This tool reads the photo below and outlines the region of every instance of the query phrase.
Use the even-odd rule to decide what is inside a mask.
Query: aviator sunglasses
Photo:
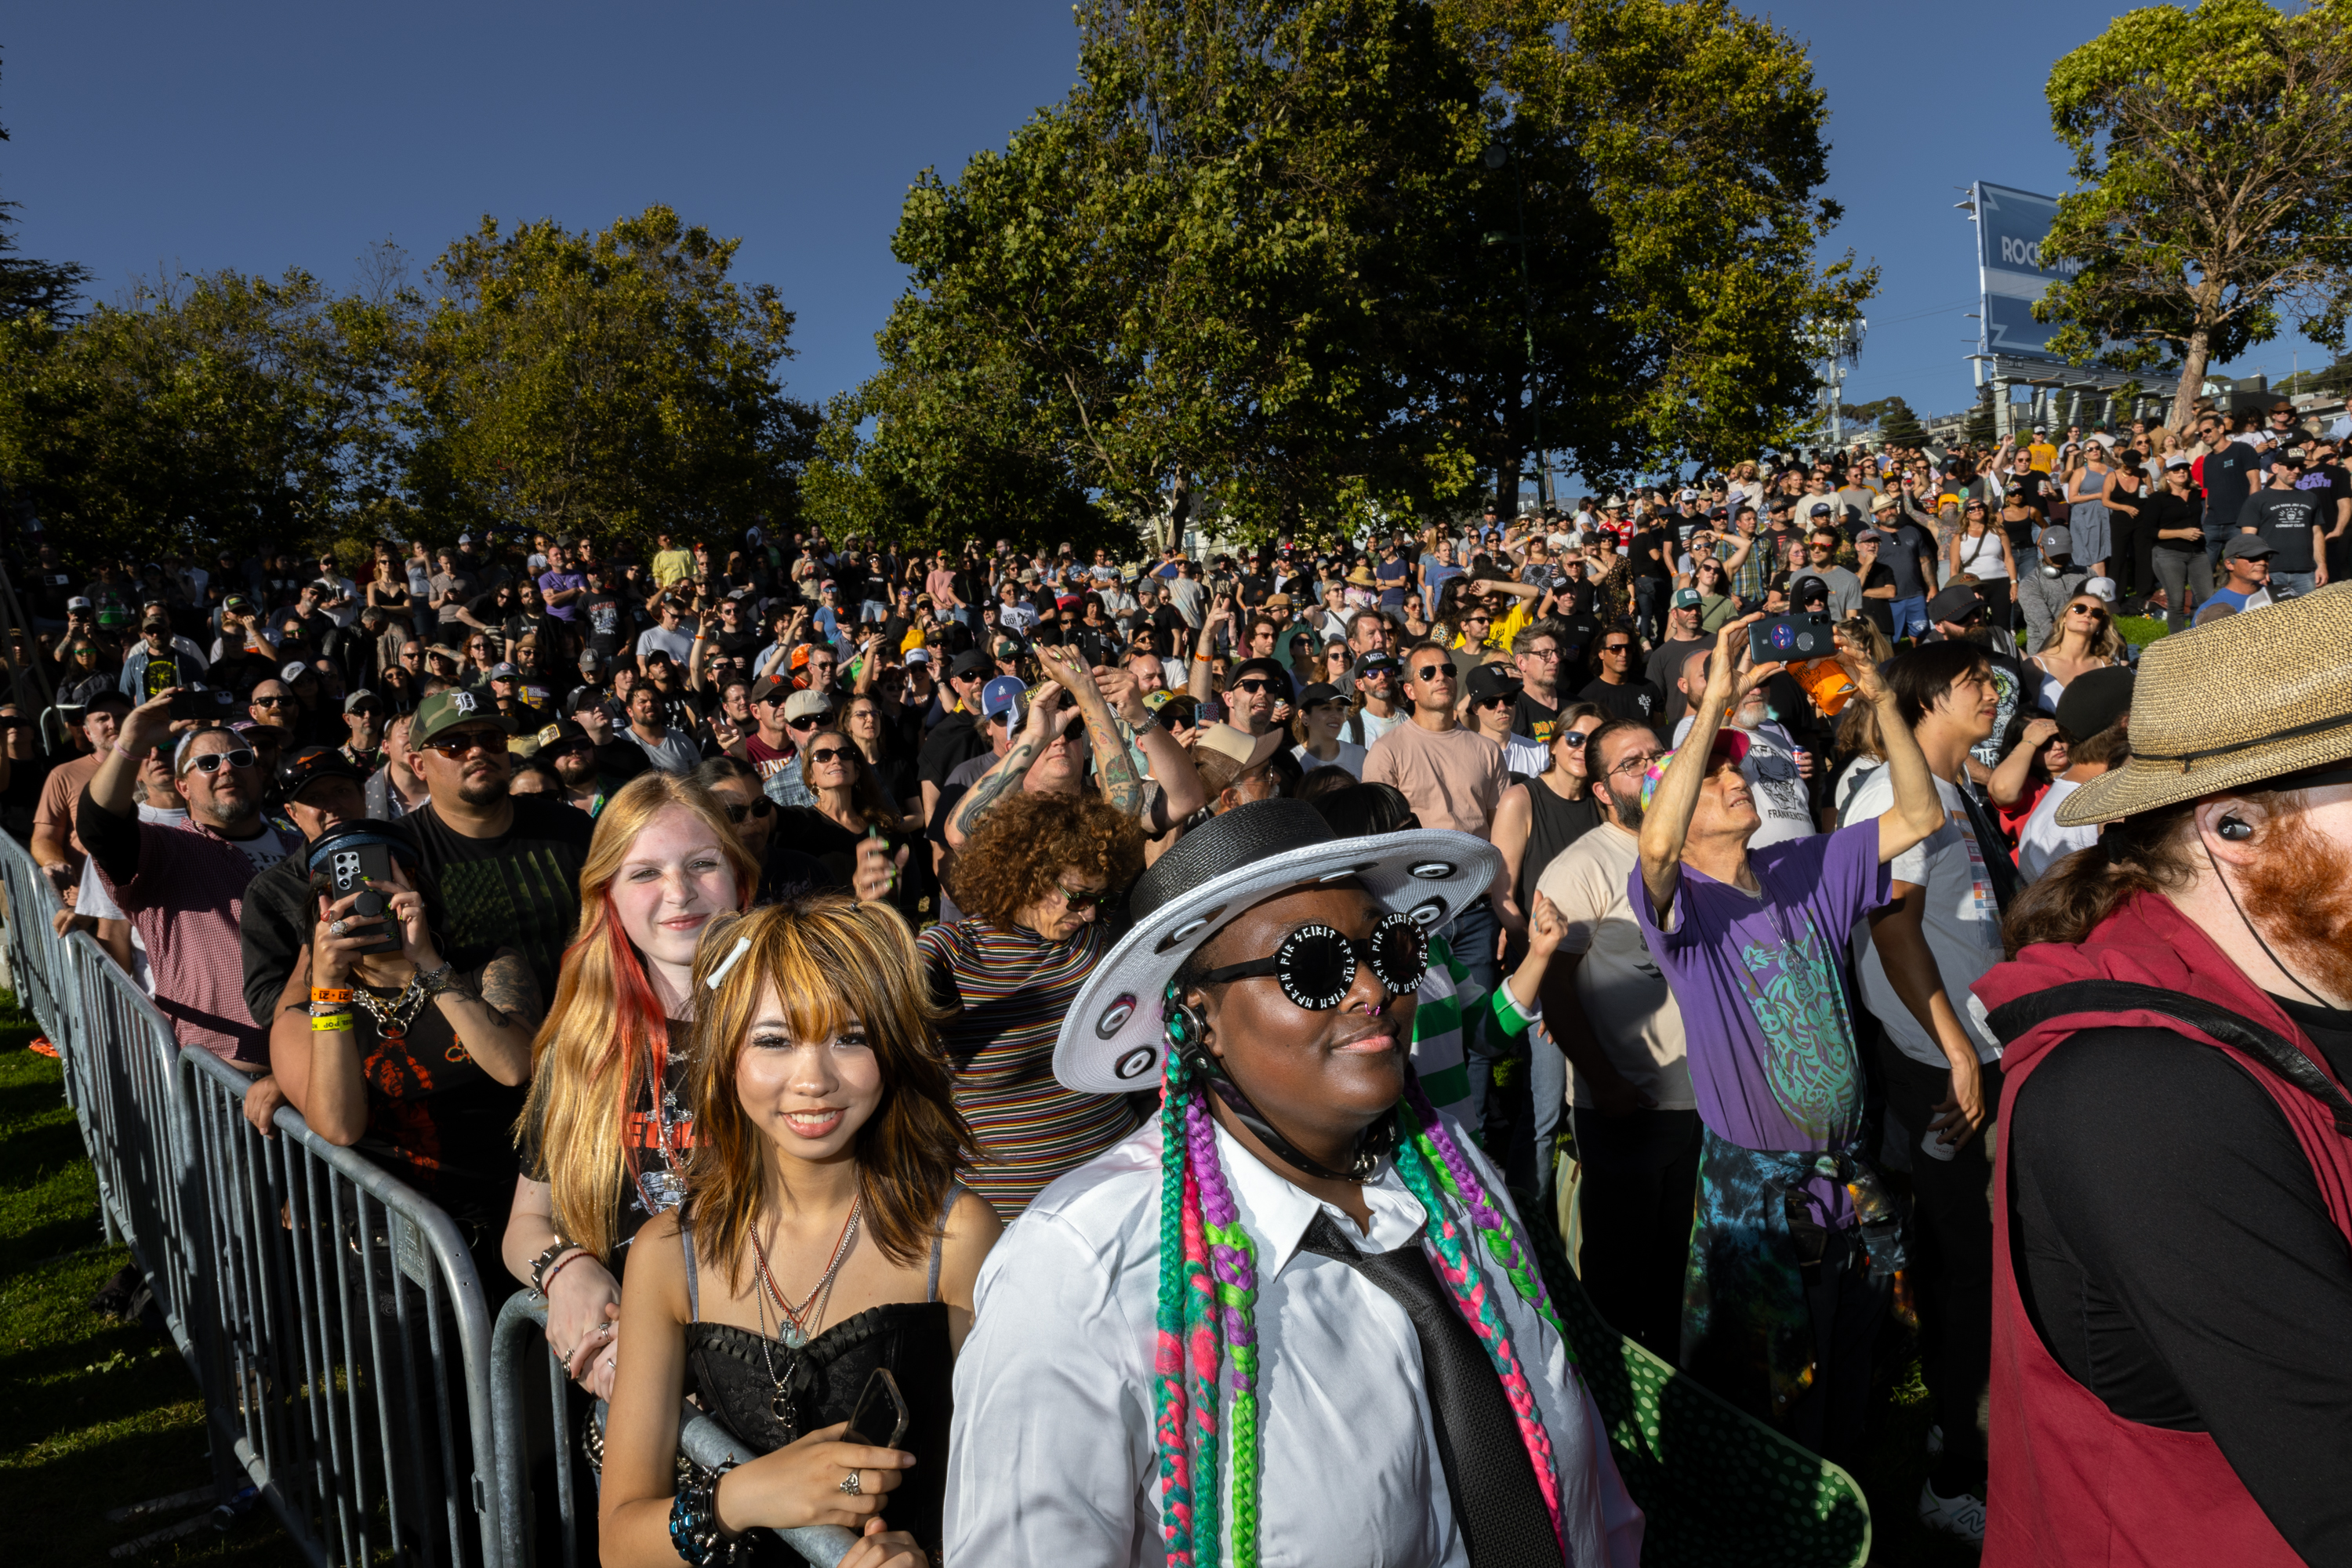
[[[1203,984],[1265,976],[1276,976],[1286,997],[1298,1007],[1316,1013],[1339,1007],[1356,980],[1360,963],[1367,964],[1391,994],[1400,995],[1415,991],[1427,972],[1427,938],[1422,928],[1408,913],[1395,912],[1382,917],[1360,942],[1325,924],[1308,922],[1291,931],[1271,957],[1223,966],[1202,973],[1198,978]]]

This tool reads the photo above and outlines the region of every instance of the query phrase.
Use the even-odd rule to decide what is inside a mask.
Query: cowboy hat
[[[1360,562],[1344,580],[1348,584],[1367,589],[1376,589],[1381,585],[1371,571]]]
[[[1054,1056],[1055,1077],[1066,1088],[1089,1094],[1126,1093],[1157,1081],[1167,1045],[1162,1012],[1167,988],[1194,952],[1226,923],[1273,896],[1295,889],[1352,879],[1387,912],[1407,911],[1429,931],[1441,928],[1484,893],[1501,866],[1495,847],[1465,832],[1414,827],[1370,837],[1339,839],[1310,803],[1277,799],[1236,807],[1188,832],[1139,878],[1129,898],[1131,929],[1091,973],[1065,1016]]]
[[[2352,585],[2332,585],[2255,614],[2231,616],[2149,644],[2140,661],[2131,703],[2132,755],[2121,765],[2081,786],[2056,811],[2062,826],[2101,824],[2212,794],[2242,789],[2309,769],[2352,759]]]

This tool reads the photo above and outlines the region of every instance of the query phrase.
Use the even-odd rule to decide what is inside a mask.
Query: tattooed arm
[[[1094,678],[1076,650],[1055,649],[1041,644],[1035,651],[1045,672],[1071,693],[1087,731],[1099,784],[1106,801],[1129,819],[1140,819],[1145,810],[1146,794],[1134,767],[1131,753]]]
[[[1062,687],[1049,679],[1035,693],[1024,731],[1000,760],[978,779],[950,815],[944,831],[950,848],[960,850],[988,809],[1003,795],[1018,789],[1039,752],[1057,735],[1066,715],[1058,708]]]
[[[509,1086],[523,1084],[530,1077],[531,1043],[541,1017],[542,1001],[535,977],[520,954],[512,948],[500,948],[480,973],[478,986],[473,977],[453,975],[451,985],[434,1000],[469,1056],[495,1080]]]

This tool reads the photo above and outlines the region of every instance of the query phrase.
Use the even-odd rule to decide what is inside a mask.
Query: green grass
[[[2116,628],[2126,643],[2137,647],[2144,647],[2166,635],[2166,621],[2161,615],[2153,616],[2121,616],[2116,619]]]
[[[89,1298],[130,1259],[126,1248],[102,1245],[94,1174],[62,1094],[60,1064],[25,1048],[38,1026],[0,991],[0,1494],[10,1498],[5,1560],[16,1568],[106,1563],[110,1548],[188,1516],[189,1509],[121,1525],[107,1522],[107,1511],[210,1482],[202,1407],[193,1378],[164,1334],[92,1310]],[[266,1509],[255,1509],[225,1535],[209,1528],[128,1559],[142,1563],[293,1564],[303,1561]]]

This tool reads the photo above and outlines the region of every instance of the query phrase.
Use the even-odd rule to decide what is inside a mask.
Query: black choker
[[[1205,1080],[1234,1116],[1286,1163],[1315,1179],[1362,1183],[1375,1176],[1401,1141],[1398,1112],[1393,1105],[1359,1132],[1348,1171],[1332,1171],[1303,1152],[1276,1131],[1219,1066],[1206,1063]]]

